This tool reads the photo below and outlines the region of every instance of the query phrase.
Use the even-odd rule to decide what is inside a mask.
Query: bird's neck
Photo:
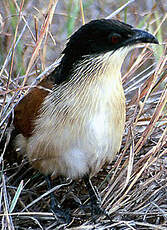
[[[111,53],[113,52],[108,52],[104,54],[92,55],[80,56],[80,57],[67,53],[62,57],[60,64],[55,70],[52,75],[54,75],[55,83],[57,85],[63,84],[71,80],[71,79],[74,75],[76,76],[78,71],[80,72],[79,75],[82,71],[84,75],[85,73],[89,75],[94,74],[96,70],[103,69],[103,70],[107,68],[104,67],[108,67],[111,66],[119,72],[126,53],[127,53],[126,49],[121,49]],[[94,75],[97,76],[97,74]]]
[[[124,94],[122,86],[121,75],[121,68],[124,57],[123,59],[119,54],[119,59],[117,53],[111,54],[113,53],[107,53],[103,55],[85,57],[83,60],[76,65],[72,74],[69,81],[62,83],[64,84],[57,85],[53,94],[53,100],[57,103],[55,100],[61,96],[61,102],[59,102],[63,111],[66,108],[70,108],[70,110],[75,110],[77,107],[77,110],[84,111],[86,110],[91,112],[91,111],[100,107],[101,106],[107,106],[107,102],[115,104],[119,100],[124,100]]]
[[[85,56],[85,58],[76,64],[75,67],[71,73],[70,79],[69,81],[64,83],[64,87],[67,89],[72,89],[73,93],[78,95],[79,90],[80,91],[90,92],[93,90],[98,92],[98,91],[102,90],[104,94],[104,98],[106,94],[105,89],[110,88],[110,91],[114,91],[118,89],[116,88],[122,86],[121,75],[121,69],[123,61],[124,61],[125,53],[121,52],[113,52],[115,53],[107,52],[109,53],[99,55],[97,56]]]

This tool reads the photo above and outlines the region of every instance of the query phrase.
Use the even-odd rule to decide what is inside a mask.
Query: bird
[[[51,177],[63,176],[74,180],[83,179],[87,188],[90,198],[91,212],[93,216],[104,214],[105,210],[101,206],[97,193],[91,182],[91,178],[98,173],[105,163],[111,163],[120,149],[125,125],[126,109],[124,92],[121,77],[121,68],[127,53],[141,43],[151,43],[158,44],[157,38],[149,32],[135,28],[131,25],[115,19],[102,19],[104,18],[91,21],[83,25],[75,32],[69,38],[63,51],[59,65],[23,98],[15,107],[13,124],[17,134],[15,145],[25,154],[33,168],[37,170],[45,176],[49,189],[51,186]],[[71,217],[69,213],[61,207],[53,193],[51,199],[51,208],[57,217],[65,222],[69,222]]]

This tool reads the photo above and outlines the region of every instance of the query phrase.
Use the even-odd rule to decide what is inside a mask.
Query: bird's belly
[[[92,121],[88,126],[85,131],[85,133],[78,137],[76,141],[70,147],[62,156],[63,161],[67,167],[66,168],[67,171],[65,172],[66,176],[73,177],[71,178],[81,177],[86,174],[95,175],[93,174],[97,173],[106,161],[112,161],[113,158],[118,150],[119,150],[122,136],[121,134],[117,139],[113,138],[109,134],[109,130],[105,130],[105,126],[101,127],[101,123],[98,123],[96,127],[94,121]]]
[[[28,155],[31,162],[33,162],[35,168],[39,169],[42,173],[47,174],[61,175],[72,178],[77,178],[81,177],[86,174],[95,175],[93,174],[97,173],[106,161],[111,161],[120,148],[124,126],[124,121],[121,120],[119,123],[115,120],[118,117],[112,117],[114,116],[111,112],[108,116],[104,113],[98,113],[84,124],[81,129],[80,125],[76,123],[72,126],[68,123],[64,126],[63,130],[59,135],[54,132],[47,135],[43,133],[41,141],[40,140],[36,141],[32,138],[28,145]],[[36,143],[41,143],[37,146],[35,147]]]
[[[99,170],[105,162],[107,159],[111,158],[112,151],[113,151],[112,147],[111,140],[109,133],[109,127],[106,127],[107,125],[104,120],[99,120],[99,117],[94,117],[96,118],[89,120],[84,128],[85,129],[78,132],[77,137],[75,140],[71,140],[71,144],[68,149],[64,153],[61,158],[68,167],[66,174],[71,177],[73,178],[77,177],[81,177],[85,174],[93,174]],[[69,140],[69,136],[65,138],[67,142]],[[76,134],[79,128],[79,127],[76,126]]]
[[[44,174],[48,174],[61,175],[72,178],[76,178],[81,177],[86,174],[92,175],[99,171],[105,162],[111,162],[118,151],[119,151],[123,134],[125,121],[125,102],[122,87],[120,91],[116,90],[116,94],[112,93],[112,97],[110,97],[111,90],[105,91],[105,94],[99,92],[99,98],[97,98],[98,104],[94,103],[95,105],[90,108],[91,100],[88,105],[84,107],[80,107],[78,114],[75,109],[68,113],[65,119],[63,114],[58,114],[52,113],[49,107],[48,108],[39,120],[33,136],[29,138],[26,151],[29,159],[32,163],[34,167],[41,171]],[[75,112],[75,119],[72,119],[73,112]],[[108,98],[104,101],[104,95]],[[64,120],[59,119],[61,115]],[[59,111],[58,109],[53,111]],[[52,125],[56,123],[56,126]]]

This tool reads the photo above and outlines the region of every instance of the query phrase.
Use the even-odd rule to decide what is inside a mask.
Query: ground
[[[0,147],[0,173],[1,184],[0,203],[1,229],[118,229],[167,229],[167,187],[166,183],[167,173],[167,161],[166,157],[167,151],[167,109],[166,105],[167,99],[166,45],[167,35],[166,29],[167,23],[166,16],[167,6],[165,1],[156,1],[152,0],[142,1],[129,1],[129,5],[124,8],[120,9],[127,1],[96,1],[72,1],[39,1],[27,0],[23,1],[7,0],[1,0],[0,5],[0,114],[0,130],[2,141]],[[92,178],[93,183],[97,188],[102,198],[102,205],[108,212],[112,218],[112,222],[106,217],[97,218],[96,223],[92,222],[89,205],[88,195],[82,179],[71,184],[68,179],[62,178],[54,180],[54,185],[60,185],[55,194],[63,207],[71,211],[73,219],[69,226],[64,226],[56,221],[49,207],[49,196],[44,178],[28,164],[27,159],[17,156],[12,146],[6,147],[10,137],[10,129],[6,129],[8,120],[12,113],[14,107],[30,88],[36,84],[41,78],[55,67],[50,65],[58,59],[66,41],[70,34],[82,25],[83,21],[87,22],[92,19],[107,17],[113,13],[114,17],[133,25],[138,28],[144,28],[156,35],[161,45],[157,47],[153,46],[134,51],[127,58],[122,69],[122,73],[126,99],[127,112],[126,127],[121,149],[114,162],[104,167],[96,176]],[[82,12],[82,2],[83,4],[83,15]]]

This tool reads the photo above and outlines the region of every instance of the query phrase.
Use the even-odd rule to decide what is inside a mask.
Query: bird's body
[[[52,175],[57,176],[62,175],[73,179],[85,177],[86,175],[92,176],[99,171],[106,162],[111,162],[120,148],[125,122],[125,98],[121,78],[121,66],[128,52],[137,44],[142,42],[146,42],[158,43],[154,36],[146,32],[135,29],[131,26],[116,20],[106,20],[102,19],[93,21],[81,27],[77,32],[72,35],[63,52],[64,55],[60,64],[52,74],[52,80],[48,77],[41,82],[40,86],[51,89],[51,92],[37,87],[28,94],[23,99],[17,106],[15,110],[15,115],[14,124],[21,134],[17,139],[17,147],[24,151],[33,167],[37,169],[45,175]],[[93,208],[95,196],[91,201]],[[90,194],[94,194],[93,189]],[[87,186],[90,187],[88,183],[86,182]]]
[[[36,118],[34,130],[30,138],[25,137],[22,143],[26,146],[21,146],[26,152],[31,163],[44,174],[53,174],[56,176],[61,175],[72,178],[77,178],[82,177],[86,174],[95,175],[106,161],[111,162],[111,161],[120,148],[125,122],[125,99],[122,86],[120,70],[121,62],[118,67],[116,62],[112,61],[117,52],[113,55],[108,53],[99,58],[94,59],[92,64],[91,59],[87,61],[87,65],[84,70],[81,62],[73,75],[80,73],[80,79],[74,77],[71,81],[63,85],[55,87],[52,92],[47,95],[40,107],[40,116]],[[96,76],[89,76],[93,75],[96,68],[98,69]]]

